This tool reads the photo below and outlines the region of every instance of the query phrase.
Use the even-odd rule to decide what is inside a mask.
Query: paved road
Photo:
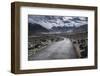
[[[41,50],[37,52],[37,53],[30,56],[29,55],[29,60],[44,60],[57,59],[69,59],[78,58],[78,57],[74,49],[70,40],[66,38],[64,38],[64,40],[56,42]]]

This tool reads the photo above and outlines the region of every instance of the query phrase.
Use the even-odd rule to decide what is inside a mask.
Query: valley
[[[44,60],[59,59],[70,59],[81,58],[85,58],[87,54],[85,48],[87,46],[87,42],[86,40],[87,36],[87,33],[60,33],[56,34],[38,34],[33,36],[29,36],[28,49],[28,60]],[[80,55],[82,54],[81,51],[80,44],[83,48],[83,53],[85,52],[86,54],[84,55]],[[84,42],[83,41],[83,45],[82,42],[79,43],[79,41],[82,41],[82,40],[86,42]],[[77,48],[79,49],[76,49]]]

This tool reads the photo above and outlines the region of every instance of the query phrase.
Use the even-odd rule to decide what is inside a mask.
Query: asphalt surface
[[[28,59],[31,60],[49,60],[62,59],[71,59],[78,58],[77,54],[73,47],[72,42],[71,43],[70,39],[64,38],[64,40],[56,42],[47,46],[48,47],[41,49],[43,50],[39,50],[36,54],[32,54],[31,57],[30,55]]]

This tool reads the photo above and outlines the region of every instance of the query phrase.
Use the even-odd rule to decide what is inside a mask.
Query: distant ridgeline
[[[49,30],[47,30],[47,29],[43,27],[39,24],[33,23],[35,24],[29,23],[28,24],[28,34],[31,35],[37,33],[45,32],[49,32]]]
[[[45,33],[54,32],[58,32],[62,33],[73,32],[71,33],[75,32],[73,33],[77,32],[75,33],[80,32],[87,32],[88,30],[88,25],[86,24],[76,27],[77,26],[54,26],[50,29],[48,29],[39,24],[35,23],[28,23],[28,35],[36,34],[41,33],[41,34],[47,32]],[[48,25],[47,24],[47,26],[48,26]]]

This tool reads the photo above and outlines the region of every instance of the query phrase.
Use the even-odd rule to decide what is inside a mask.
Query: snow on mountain
[[[38,26],[43,26],[40,28],[44,29],[44,28],[50,31],[59,32],[63,32],[67,31],[72,30],[76,27],[80,27],[81,26],[88,25],[88,18],[87,17],[83,17],[69,16],[51,16],[37,15],[29,15],[28,18],[28,23],[40,25]],[[31,26],[32,28],[32,25]],[[86,27],[88,26],[85,26]]]

